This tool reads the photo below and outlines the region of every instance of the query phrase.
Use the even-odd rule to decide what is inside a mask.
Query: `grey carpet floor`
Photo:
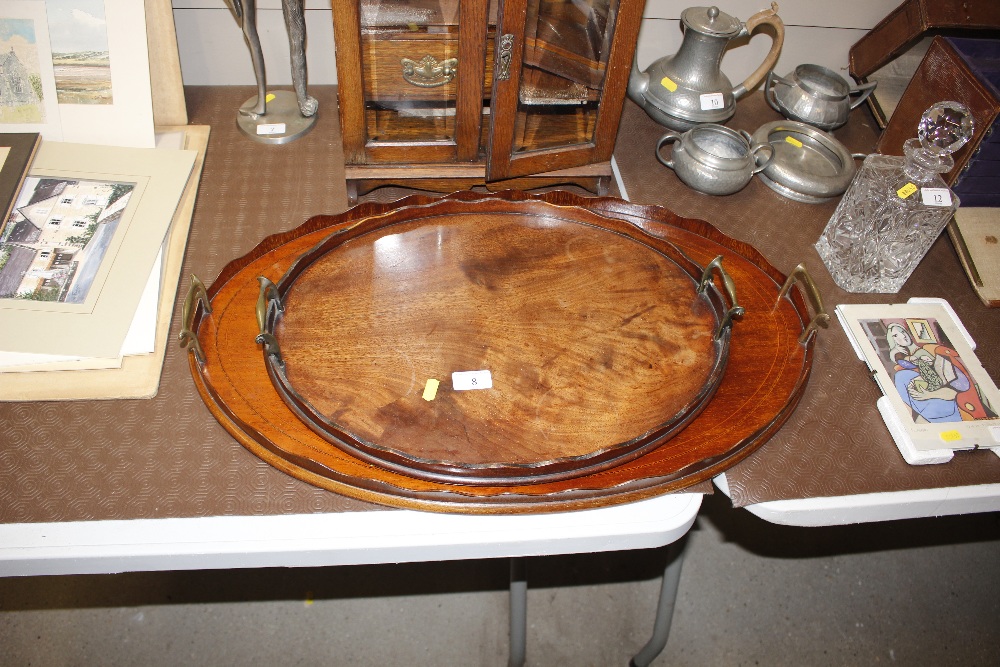
[[[331,568],[240,570],[0,579],[0,666],[107,665],[505,665],[507,658],[507,562],[487,560]],[[730,505],[718,494],[707,498],[688,542],[670,640],[653,665],[1000,665],[1000,513],[815,529],[774,526]],[[528,559],[528,665],[626,665],[650,634],[666,549]]]

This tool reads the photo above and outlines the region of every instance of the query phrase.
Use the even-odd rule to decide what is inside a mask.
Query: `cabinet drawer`
[[[374,101],[421,101],[428,102],[454,100],[456,96],[458,76],[478,75],[459,63],[455,68],[454,77],[449,79],[441,68],[443,63],[451,59],[458,59],[459,45],[457,35],[445,34],[440,35],[424,34],[408,35],[396,33],[384,35],[362,35],[363,82],[366,99]],[[484,99],[489,98],[492,87],[492,62],[493,40],[491,35],[488,41],[484,87]]]

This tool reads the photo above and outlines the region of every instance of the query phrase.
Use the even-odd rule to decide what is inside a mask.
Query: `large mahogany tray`
[[[752,248],[728,238],[704,222],[682,219],[661,208],[555,193],[539,196],[510,192],[487,195],[460,193],[439,199],[412,197],[390,204],[364,204],[337,216],[319,216],[288,233],[267,238],[248,255],[231,263],[198,302],[197,280],[186,304],[182,340],[192,349],[191,370],[200,394],[219,421],[245,446],[272,465],[306,481],[354,497],[397,506],[460,512],[547,511],[607,505],[683,488],[711,477],[751,453],[785,420],[797,402],[811,368],[811,320],[800,294]],[[451,372],[490,370],[493,388],[461,391],[452,386]]]

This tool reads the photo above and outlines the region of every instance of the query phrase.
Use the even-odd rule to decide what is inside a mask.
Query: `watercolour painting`
[[[109,44],[104,0],[46,0],[55,81],[59,104],[113,104],[113,91]]]
[[[139,0],[47,0],[49,25],[56,76],[59,80],[59,110],[64,142],[140,148],[155,148],[155,136],[145,10],[145,3]]]
[[[46,3],[35,0],[10,0],[0,4],[0,132],[40,132],[46,140],[62,140],[62,134],[46,14]]]
[[[44,141],[38,150],[11,218],[18,221],[4,233],[5,246],[17,251],[19,266],[9,270],[3,290],[7,298],[0,298],[0,349],[5,352],[105,358],[119,358],[125,339],[194,164],[196,151],[143,149]]]
[[[0,299],[14,299],[79,304],[84,304],[128,205],[135,183],[29,177],[25,181],[0,240]]]

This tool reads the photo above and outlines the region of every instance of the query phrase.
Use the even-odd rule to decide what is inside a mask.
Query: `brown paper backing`
[[[167,350],[158,396],[147,400],[0,403],[0,520],[6,523],[374,510],[383,507],[338,495],[292,478],[255,457],[228,434],[212,416],[196,392],[184,352],[172,343]],[[1000,458],[989,452],[961,453],[949,464],[911,468],[899,456],[874,406],[879,394],[837,323],[819,335],[813,372],[801,403],[786,425],[759,452],[728,472],[734,505],[780,499],[1000,482]],[[294,228],[312,216],[345,210],[346,200],[334,87],[311,87],[321,105],[316,127],[303,139],[280,147],[251,142],[237,128],[235,110],[256,93],[252,87],[187,87],[188,121],[213,126],[192,224],[179,293],[186,294],[193,273],[210,284],[229,261],[245,254],[265,236]],[[662,205],[683,216],[708,220],[726,234],[755,245],[778,269],[787,272],[803,260],[831,308],[839,302],[892,302],[918,295],[949,298],[976,340],[986,369],[995,378],[1000,377],[1000,355],[992,354],[1000,337],[1000,310],[985,309],[967,282],[948,238],[940,239],[899,296],[848,295],[836,288],[812,247],[836,204],[807,205],[785,200],[755,179],[739,194],[716,198],[688,189],[653,157],[653,146],[663,130],[631,102],[626,102],[616,156],[631,201]],[[853,151],[869,151],[875,142],[875,124],[861,108],[835,135]],[[730,125],[751,130],[778,117],[757,94],[741,101]],[[383,189],[370,196],[382,200],[409,192]],[[178,302],[171,325],[171,341],[175,341],[180,327]],[[706,482],[690,491],[711,492]]]

